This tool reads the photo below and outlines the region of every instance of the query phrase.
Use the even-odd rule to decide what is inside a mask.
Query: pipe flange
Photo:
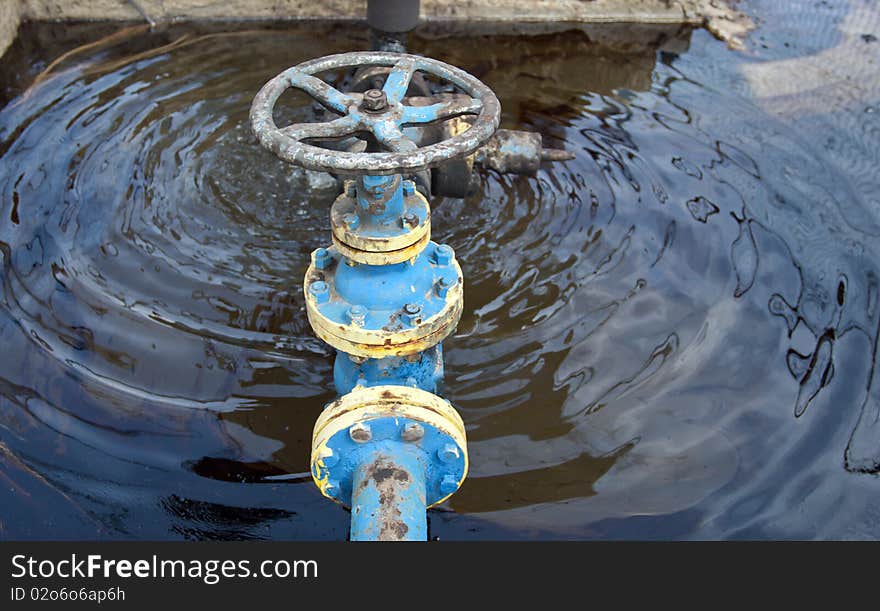
[[[378,358],[416,354],[438,344],[454,331],[463,310],[463,276],[451,247],[430,242],[428,247],[408,262],[391,265],[353,265],[334,248],[318,249],[312,253],[312,263],[307,271],[304,286],[308,319],[316,335],[336,349],[359,357]]]
[[[380,220],[378,216],[362,209],[358,202],[354,181],[347,182],[343,193],[334,202],[331,208],[330,217],[333,242],[339,252],[355,262],[371,265],[385,265],[403,262],[413,258],[421,252],[430,240],[430,207],[426,199],[416,190],[412,181],[404,180],[402,186],[402,209],[398,217]]]
[[[391,452],[416,452],[420,463],[425,468],[426,506],[430,507],[443,502],[455,492],[467,476],[468,464],[465,428],[461,417],[451,404],[436,395],[420,389],[391,385],[366,388],[359,387],[328,405],[318,418],[313,431],[311,469],[313,479],[324,496],[346,506],[351,504],[353,476],[359,464],[378,449],[385,449]]]

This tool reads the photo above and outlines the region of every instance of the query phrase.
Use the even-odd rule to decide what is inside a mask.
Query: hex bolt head
[[[446,495],[452,494],[454,492],[458,489],[458,481],[454,476],[450,475],[446,475],[440,482],[440,490],[441,494]]]
[[[403,308],[401,317],[403,321],[410,325],[415,324],[421,313],[421,305],[414,303],[406,303]]]
[[[329,288],[326,282],[319,280],[311,284],[308,291],[313,295],[318,303],[326,303],[329,299]]]
[[[441,244],[436,247],[434,251],[434,259],[437,264],[442,266],[449,265],[454,255],[453,249],[449,246],[445,244]]]
[[[357,192],[356,187],[356,183],[353,179],[345,182],[345,195],[348,197],[353,199],[356,198]]]
[[[447,443],[437,451],[437,455],[440,460],[445,463],[451,463],[458,459],[460,455],[458,447],[451,443]]]
[[[333,259],[329,251],[325,248],[319,248],[314,251],[314,263],[316,268],[322,270],[327,268],[332,263]]]
[[[401,437],[404,441],[411,442],[415,442],[421,440],[424,436],[424,427],[418,423],[411,422],[406,424],[403,428],[401,433]]]
[[[450,288],[452,288],[456,283],[457,279],[447,276],[441,276],[436,283],[435,288],[437,293],[439,297],[445,298]]]
[[[416,388],[418,387],[418,382],[416,378],[412,376],[410,376],[405,379],[405,385],[409,387]]]
[[[352,305],[347,311],[348,318],[351,324],[360,327],[364,326],[365,319],[368,309],[361,305]]]
[[[325,482],[323,492],[332,498],[336,498],[340,493],[340,486],[338,481],[330,479]]]
[[[414,195],[416,190],[414,182],[410,180],[404,180],[402,184],[403,194],[406,198]]]
[[[359,225],[360,220],[357,214],[351,213],[347,213],[342,216],[342,221],[345,225],[348,230],[353,231],[357,229]]]
[[[372,434],[370,426],[365,423],[356,423],[349,428],[349,435],[352,440],[358,443],[366,443],[372,439]]]
[[[401,218],[401,223],[402,227],[416,227],[419,223],[419,219],[416,214],[411,212],[406,212]]]
[[[362,100],[361,107],[365,110],[374,112],[383,110],[388,107],[386,94],[381,89],[371,89],[364,92]]]
[[[339,457],[328,448],[324,448],[319,455],[319,459],[323,464],[324,468],[329,468],[335,466],[339,461]]]

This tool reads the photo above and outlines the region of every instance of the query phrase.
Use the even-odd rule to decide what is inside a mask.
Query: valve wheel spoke
[[[279,130],[282,135],[292,138],[298,141],[309,139],[337,139],[349,136],[362,129],[361,125],[352,116],[345,116],[328,122],[314,123],[296,123]]]
[[[417,56],[386,52],[357,52],[332,55],[304,62],[286,70],[266,83],[255,96],[250,115],[252,128],[260,143],[282,159],[311,170],[332,172],[345,175],[371,175],[416,174],[454,157],[471,154],[494,134],[500,120],[500,103],[489,88],[467,72],[439,61]],[[316,102],[340,117],[325,123],[297,123],[281,129],[275,123],[273,114],[276,103],[287,88],[303,91]],[[364,93],[343,92],[315,75],[350,68],[368,69],[370,66],[387,72],[380,97],[372,92],[366,102]],[[408,125],[422,125],[453,118],[462,115],[474,116],[468,128],[440,142],[419,146],[403,132]],[[450,98],[423,100],[426,106],[419,107],[403,104],[409,88],[418,83],[422,74],[447,82],[461,92]],[[368,145],[375,140],[380,150],[374,151]],[[373,137],[364,141],[365,132],[372,132]]]
[[[384,92],[389,103],[399,103],[406,94],[411,80],[416,69],[415,64],[410,60],[407,59],[397,62],[387,77],[382,90]]]
[[[426,124],[438,121],[446,120],[463,115],[478,115],[483,109],[483,102],[475,97],[467,100],[454,99],[425,106],[404,106],[401,121],[403,125],[418,124]]]
[[[400,153],[410,152],[418,148],[414,142],[403,134],[399,127],[392,123],[377,123],[372,126],[372,132],[379,144],[393,152]]]
[[[341,92],[317,77],[306,74],[298,70],[291,70],[289,73],[290,83],[293,87],[304,91],[314,99],[326,107],[341,114],[346,114],[349,106],[357,101],[355,97]]]

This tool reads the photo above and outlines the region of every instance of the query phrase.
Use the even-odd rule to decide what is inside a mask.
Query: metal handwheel
[[[493,92],[479,80],[461,69],[436,60],[413,55],[383,52],[354,52],[327,56],[305,62],[284,71],[265,84],[254,99],[250,113],[253,130],[261,144],[282,159],[307,169],[341,174],[380,175],[415,173],[442,162],[474,152],[496,132],[500,118],[500,104]],[[273,113],[277,99],[288,87],[303,91],[341,117],[327,122],[294,124],[281,128],[276,126]],[[361,93],[342,93],[316,76],[320,72],[365,66],[391,67],[382,89],[374,89]],[[457,87],[466,95],[424,106],[410,106],[403,102],[412,77],[417,72],[447,81]],[[475,121],[467,130],[441,142],[421,147],[404,135],[402,128],[445,120],[462,115],[476,115]],[[384,152],[350,152],[327,149],[311,143],[355,136],[370,132]]]

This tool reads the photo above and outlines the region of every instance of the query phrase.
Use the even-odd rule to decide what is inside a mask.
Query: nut
[[[460,453],[458,447],[451,443],[447,443],[437,451],[438,458],[445,463],[451,463],[460,457]]]
[[[445,244],[440,244],[434,250],[434,261],[439,265],[445,266],[449,264],[454,256],[454,252],[452,248]]]
[[[424,427],[418,423],[408,423],[402,429],[401,436],[404,441],[413,442],[421,440],[424,436]]]
[[[364,325],[367,309],[361,305],[353,305],[348,309],[347,314],[349,320],[351,324],[360,327]]]
[[[321,270],[325,269],[330,266],[333,260],[332,256],[326,248],[319,248],[314,251],[314,263],[316,268]]]
[[[450,475],[446,475],[441,481],[440,486],[440,490],[441,494],[446,495],[451,494],[458,489],[458,481],[454,476]]]
[[[381,111],[387,108],[387,98],[385,92],[379,89],[371,89],[366,91],[363,95],[361,106],[362,109],[373,112]]]
[[[326,282],[319,280],[312,283],[309,288],[309,292],[313,295],[319,304],[327,302],[329,299],[329,288]]]
[[[364,443],[370,441],[372,438],[372,434],[370,426],[365,423],[356,423],[349,428],[349,435],[352,440],[358,443]]]

